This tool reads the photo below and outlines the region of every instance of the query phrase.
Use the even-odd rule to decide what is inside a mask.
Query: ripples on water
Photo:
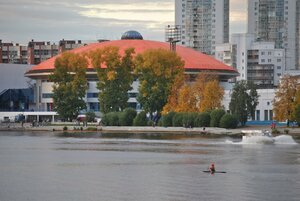
[[[241,144],[239,139],[217,138],[189,138],[180,136],[150,135],[129,135],[125,138],[120,135],[112,136],[89,135],[89,137],[79,136],[74,137],[61,135],[59,137],[50,135],[36,136],[20,135],[15,133],[3,134],[0,137],[0,201],[20,201],[26,200],[35,201],[46,200],[65,201],[93,200],[115,201],[119,200],[138,201],[157,201],[162,200],[177,201],[205,200],[209,201],[222,200],[249,200],[253,201],[266,200],[274,201],[291,200],[299,200],[300,194],[300,149],[299,144],[272,145],[256,144]],[[227,171],[227,174],[212,174],[203,173],[211,162],[215,162],[217,170]]]

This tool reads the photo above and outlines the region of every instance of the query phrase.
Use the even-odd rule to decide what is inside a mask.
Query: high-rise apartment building
[[[175,0],[175,24],[181,26],[182,32],[181,41],[182,45],[193,48],[198,51],[200,51],[209,55],[215,55],[215,48],[216,44],[226,43],[229,42],[229,0]]]
[[[271,42],[275,42],[275,48],[284,48],[286,52],[286,70],[300,70],[300,33],[299,29],[300,25],[300,0],[248,0],[248,33],[254,33],[257,40]]]
[[[233,34],[231,38],[231,43],[221,44],[216,46],[216,51],[215,58],[230,66],[231,66],[238,70],[240,76],[237,77],[237,80],[246,80],[251,81],[259,88],[264,89],[273,88],[279,84],[280,77],[283,75],[283,71],[285,66],[285,49],[275,48],[275,42],[270,42],[256,41],[254,34],[248,34]]]

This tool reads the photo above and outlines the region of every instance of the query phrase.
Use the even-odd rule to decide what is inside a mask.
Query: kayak
[[[213,173],[228,173],[225,171],[216,171]],[[207,170],[208,171],[202,171],[206,173],[211,173],[211,171]]]

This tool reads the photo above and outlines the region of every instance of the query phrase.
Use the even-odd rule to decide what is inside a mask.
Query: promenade
[[[241,130],[267,130],[271,131],[270,126],[249,126],[241,128],[232,129],[228,129],[212,127],[185,128],[181,127],[154,127],[148,126],[144,127],[128,126],[99,126],[95,124],[89,123],[88,126],[77,125],[69,124],[71,125],[45,125],[41,124],[37,126],[33,126],[29,123],[23,123],[23,127],[21,123],[0,123],[0,131],[37,131],[60,132],[64,131],[64,127],[66,126],[67,128],[66,132],[90,132],[113,133],[157,133],[180,134],[201,135],[205,136],[210,135],[221,135],[234,136],[238,137],[243,135]],[[289,128],[283,127],[276,127],[280,134],[287,134],[295,136],[300,137],[300,127]],[[285,132],[288,130],[288,133]]]

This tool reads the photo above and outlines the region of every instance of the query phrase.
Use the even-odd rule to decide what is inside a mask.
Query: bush
[[[131,126],[133,125],[133,121],[137,114],[137,112],[132,108],[127,108],[122,112],[120,113],[119,118],[119,122],[121,126]]]
[[[119,113],[117,112],[111,112],[106,114],[105,114],[102,120],[104,125],[107,126],[118,126],[119,124]]]
[[[86,113],[86,121],[89,122],[94,122],[96,116],[94,112],[92,111],[90,111]]]
[[[67,131],[68,129],[67,125],[66,127],[65,125],[63,128],[63,131]]]
[[[183,113],[183,117],[182,122],[184,127],[187,128],[191,128],[195,126],[195,123],[194,123],[197,116],[197,113]]]
[[[204,112],[202,113],[198,113],[195,117],[195,121],[194,119],[195,125],[195,127],[209,127],[210,123],[210,114],[208,112]]]
[[[222,117],[226,112],[222,109],[215,109],[217,110],[213,110],[210,114],[210,127],[219,127],[220,125],[220,121]]]
[[[238,123],[238,119],[234,116],[230,114],[227,114],[223,115],[220,121],[220,127],[223,128],[237,128]]]
[[[177,113],[173,116],[172,123],[174,127],[183,127],[183,119],[184,113]]]
[[[273,134],[280,134],[280,131],[278,129],[274,128],[273,128],[271,132]]]
[[[174,116],[176,113],[177,112],[169,112],[169,113],[163,116],[161,120],[162,126],[167,127],[171,127],[173,124],[172,120]]]
[[[141,111],[134,119],[133,124],[135,126],[147,126],[147,118],[146,113],[145,111]]]
[[[97,131],[97,128],[95,127],[89,127],[85,130],[90,131]]]

